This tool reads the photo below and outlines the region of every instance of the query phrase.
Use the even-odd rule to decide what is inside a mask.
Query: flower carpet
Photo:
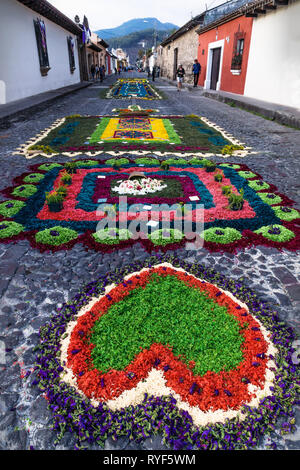
[[[19,148],[13,153],[24,155],[27,159],[39,155],[49,158],[60,154],[70,157],[84,154],[89,156],[109,152],[113,155],[131,152],[156,152],[187,155],[185,154],[218,155],[225,156],[229,154],[244,155],[247,150],[235,138],[206,120],[195,115],[185,116],[151,115],[144,110],[125,113],[122,109],[114,116],[88,116],[74,115],[61,119]]]
[[[260,301],[255,292],[197,263],[191,264],[166,255],[158,255],[107,274],[84,287],[73,300],[59,308],[41,330],[36,362],[37,376],[33,383],[43,392],[54,418],[54,427],[60,439],[66,431],[74,433],[77,438],[76,448],[82,448],[89,443],[102,444],[110,435],[114,440],[123,435],[138,442],[158,432],[173,449],[247,449],[255,447],[262,435],[272,432],[280,418],[284,418],[283,431],[288,432],[294,429],[292,407],[296,402],[300,371],[292,362],[294,334],[280,319],[271,307]]]
[[[146,100],[162,99],[161,94],[150,84],[149,80],[145,79],[130,79],[118,79],[107,92],[105,98],[123,99],[127,99],[134,98]]]
[[[193,159],[184,162],[174,159],[159,161],[153,158],[139,158],[131,160],[124,158],[103,161],[91,160],[69,161],[65,164],[49,163],[33,165],[28,172],[15,179],[15,185],[2,191],[8,199],[0,203],[0,241],[6,243],[14,242],[20,239],[28,239],[32,245],[42,251],[68,249],[80,242],[91,249],[108,252],[140,242],[148,251],[173,249],[192,241],[199,247],[203,244],[210,251],[235,251],[249,246],[262,245],[295,251],[300,247],[299,211],[293,207],[293,201],[277,191],[276,187],[262,180],[261,176],[242,164],[214,163],[206,159]]]

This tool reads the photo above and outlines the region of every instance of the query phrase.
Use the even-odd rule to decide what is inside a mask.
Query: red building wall
[[[241,16],[210,30],[200,34],[198,40],[198,60],[201,65],[201,72],[198,85],[203,86],[206,78],[209,48],[209,44],[217,41],[224,40],[223,60],[220,66],[221,79],[220,84],[220,90],[243,95],[244,91],[250,43],[251,38],[253,18],[248,18]],[[235,46],[235,33],[243,33],[244,41],[244,49],[240,75],[233,75],[231,71],[231,64]]]

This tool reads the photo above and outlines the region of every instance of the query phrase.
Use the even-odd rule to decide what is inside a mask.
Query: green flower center
[[[142,350],[150,348],[153,343],[159,343],[172,349],[173,353],[176,357],[180,356],[182,361],[188,366],[190,361],[195,361],[194,373],[203,375],[208,371],[213,371],[217,373],[223,370],[229,371],[237,367],[243,358],[241,347],[244,339],[240,332],[240,326],[238,321],[233,315],[229,314],[226,307],[219,305],[204,292],[189,286],[174,276],[161,276],[153,273],[145,287],[139,287],[131,291],[125,298],[111,306],[106,313],[98,319],[91,330],[90,341],[94,346],[91,352],[93,364],[100,371],[105,372],[113,369],[122,370],[131,363]]]

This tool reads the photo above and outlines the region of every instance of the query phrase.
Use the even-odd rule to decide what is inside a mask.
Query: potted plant
[[[214,162],[210,161],[206,163],[205,164],[206,172],[214,172],[216,169],[216,164]]]
[[[53,212],[57,212],[61,211],[63,207],[63,203],[64,197],[62,193],[57,191],[46,192],[46,202],[48,205],[50,211]]]
[[[70,185],[72,182],[72,178],[71,174],[66,171],[64,171],[61,176],[61,182],[66,185]]]
[[[231,70],[241,70],[242,66],[243,55],[239,53],[237,53],[232,57],[231,66]]]
[[[242,54],[238,53],[233,56],[231,65],[231,69],[241,69],[242,59]]]
[[[166,161],[162,161],[160,165],[162,169],[166,171],[169,170],[170,166],[168,162]]]
[[[214,180],[217,182],[222,182],[223,178],[222,174],[220,173],[216,173],[214,177]]]
[[[70,162],[66,162],[64,166],[65,169],[67,173],[72,174],[76,173],[77,163],[73,161]]]
[[[229,209],[235,211],[240,210],[243,208],[244,200],[243,195],[244,197],[244,191],[245,190],[241,189],[238,195],[233,193],[230,194],[228,198],[229,205]]]
[[[225,185],[223,186],[222,187],[222,194],[226,195],[224,196],[229,196],[231,194],[232,186],[230,185]]]
[[[66,197],[67,193],[67,187],[63,186],[59,186],[56,190],[58,194],[62,195],[63,199]]]

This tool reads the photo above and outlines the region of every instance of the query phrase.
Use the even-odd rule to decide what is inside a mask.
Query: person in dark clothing
[[[184,79],[185,71],[185,70],[180,63],[178,70],[177,68],[177,70],[176,74],[177,80],[177,90],[180,91],[181,91],[182,87],[182,83]]]
[[[197,59],[194,60],[193,69],[194,83],[194,87],[197,87],[199,79],[199,77],[201,70],[201,66]]]
[[[101,65],[99,70],[100,74],[100,82],[103,82],[104,76],[103,66]]]
[[[152,72],[152,81],[155,81],[156,71],[156,67],[157,66],[153,65]]]
[[[91,70],[90,68],[91,71],[92,79],[95,80],[96,66],[95,68],[94,62],[91,66]]]

